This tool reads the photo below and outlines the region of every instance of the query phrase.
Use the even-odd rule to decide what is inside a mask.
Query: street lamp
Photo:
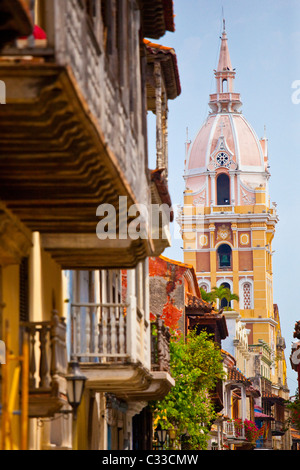
[[[68,375],[66,375],[67,385],[67,395],[68,401],[71,406],[73,410],[73,417],[75,421],[77,417],[77,410],[81,402],[82,397],[85,385],[87,378],[83,376],[80,370],[78,362],[73,359],[69,364],[69,368]]]
[[[168,431],[164,429],[162,429],[160,424],[160,422],[156,428],[156,432],[159,443],[159,444],[162,448],[165,443],[167,437],[167,433]]]

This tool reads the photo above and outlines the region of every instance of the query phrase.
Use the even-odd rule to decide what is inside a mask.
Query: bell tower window
[[[225,308],[229,306],[230,308],[231,306],[231,302],[228,302],[226,298],[225,297],[221,299],[220,308]],[[229,283],[225,282],[221,284],[221,287],[226,288],[230,290],[230,286]]]
[[[224,173],[222,173],[218,176],[217,181],[217,205],[230,205],[230,181],[228,175]]]
[[[217,251],[218,254],[219,268],[222,269],[230,268],[231,266],[232,251],[230,246],[226,244],[221,244],[223,245],[220,245]]]
[[[223,79],[222,82],[222,93],[227,93],[228,91],[228,83],[227,79]]]

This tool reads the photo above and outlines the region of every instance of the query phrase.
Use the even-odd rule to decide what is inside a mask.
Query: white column
[[[144,341],[146,341],[146,348],[144,348],[146,352],[145,363],[146,367],[151,371],[151,338],[150,315],[150,299],[149,292],[150,294],[149,279],[149,262],[147,257],[143,265],[144,276],[144,314],[145,336]]]
[[[210,175],[211,181],[211,205],[216,205],[216,183],[215,185],[216,179],[216,175],[215,173],[211,173]]]
[[[245,421],[246,417],[246,391],[244,386],[239,387],[241,388],[241,411],[242,417],[241,415],[242,421]]]
[[[233,205],[235,204],[235,174],[230,172],[230,187],[231,199],[230,204]]]
[[[132,269],[127,271],[127,300],[128,308],[127,306],[126,327],[126,334],[127,352],[132,362],[136,362],[137,358],[137,346],[136,342],[137,332],[136,330],[137,326],[137,308],[135,290],[135,270]]]

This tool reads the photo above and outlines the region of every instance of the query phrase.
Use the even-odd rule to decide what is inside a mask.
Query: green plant
[[[217,287],[213,287],[211,292],[207,292],[202,288],[200,288],[200,291],[202,299],[207,302],[216,302],[217,298],[221,302],[225,298],[227,302],[227,307],[226,305],[225,310],[231,310],[230,306],[230,302],[233,300],[239,301],[239,297],[236,293],[231,293],[230,289],[221,285],[221,286]]]
[[[258,428],[256,424],[252,421],[247,419],[243,421],[239,418],[231,420],[234,422],[234,426],[236,431],[236,435],[240,437],[241,436],[245,435],[245,438],[250,442],[255,442],[262,434],[263,430]]]
[[[262,430],[257,427],[254,421],[246,420],[244,421],[245,435],[246,439],[251,442],[254,442],[259,439],[259,438],[262,434]]]
[[[174,336],[170,344],[171,366],[171,374],[175,381],[175,385],[164,399],[151,403],[154,421],[154,428],[160,423],[163,429],[177,429],[177,445],[180,436],[184,435],[186,443],[190,449],[207,449],[207,440],[210,424],[215,419],[215,413],[209,392],[214,389],[217,381],[223,378],[223,368],[220,350],[214,343],[206,332],[202,332],[198,335],[194,332],[190,332],[186,340]]]
[[[290,412],[290,416],[287,424],[300,431],[300,401],[298,397],[296,400],[286,402],[286,406],[287,408]]]

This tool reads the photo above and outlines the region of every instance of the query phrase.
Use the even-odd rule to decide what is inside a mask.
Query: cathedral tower
[[[192,143],[187,143],[184,179],[186,186],[181,217],[184,257],[184,261],[194,266],[197,274],[199,285],[209,292],[214,286],[224,285],[230,288],[231,292],[239,295],[239,302],[232,301],[231,307],[239,312],[250,331],[248,344],[254,344],[261,340],[266,342],[274,352],[276,348],[276,322],[274,318],[273,297],[272,244],[277,218],[275,205],[270,203],[268,185],[270,175],[269,170],[267,140],[265,136],[260,140],[251,126],[242,113],[240,95],[234,89],[236,71],[232,68],[224,22],[218,66],[214,72],[216,84],[216,92],[210,95],[209,105],[211,110],[205,122]]]

